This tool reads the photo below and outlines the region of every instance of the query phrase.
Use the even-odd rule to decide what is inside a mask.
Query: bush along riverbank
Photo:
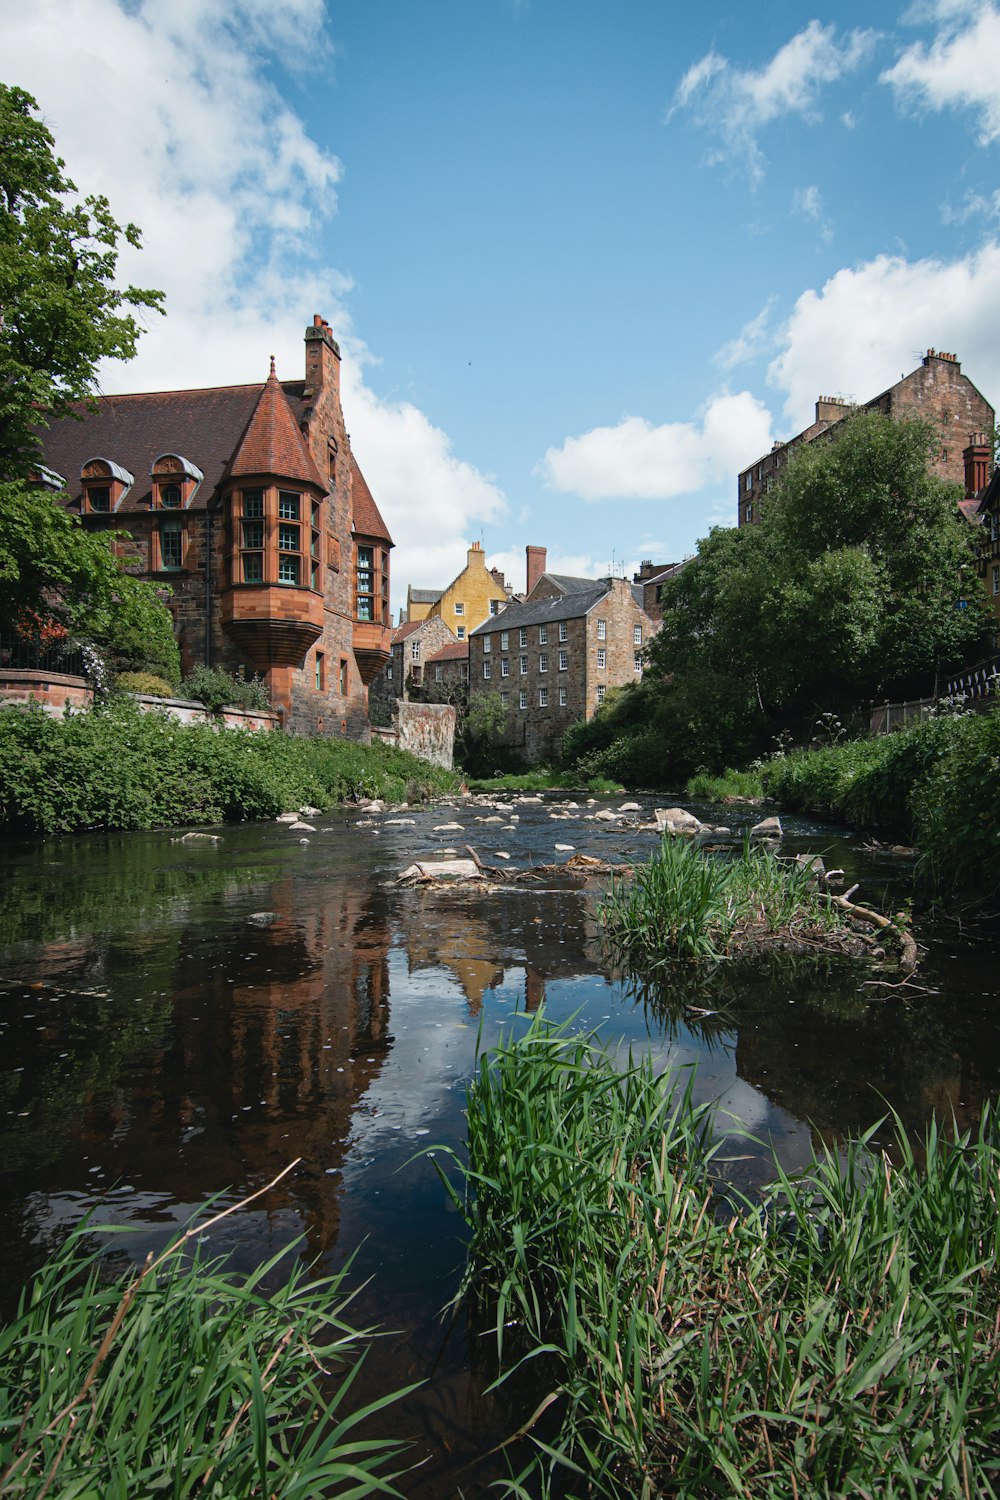
[[[346,1323],[343,1275],[313,1279],[301,1265],[284,1265],[295,1245],[243,1278],[191,1247],[226,1212],[198,1223],[141,1272],[112,1280],[100,1265],[87,1226],[73,1232],[23,1296],[19,1315],[0,1331],[0,1488],[8,1497],[77,1496],[81,1500],[128,1500],[140,1495],[267,1497],[289,1500],[322,1495],[395,1495],[402,1444],[368,1437],[357,1430],[364,1419],[392,1405],[394,1394],[353,1412],[347,1397],[369,1337]]]
[[[62,833],[101,828],[135,829],[272,818],[285,811],[310,804],[324,810],[342,801],[361,796],[413,802],[457,790],[460,776],[380,743],[367,746],[326,738],[295,738],[275,732],[253,733],[206,724],[184,725],[162,713],[141,711],[125,698],[57,721],[35,708],[0,708],[0,824],[27,832]]]
[[[890,735],[779,755],[748,772],[727,772],[720,778],[697,777],[688,783],[688,794],[695,797],[754,796],[773,800],[783,808],[813,812],[874,831],[894,835],[918,847],[917,880],[938,894],[969,893],[995,901],[1000,891],[1000,710],[989,714],[937,718]]]
[[[972,1134],[941,1136],[933,1126],[918,1150],[899,1127],[893,1161],[869,1147],[870,1134],[789,1178],[775,1161],[773,1182],[755,1202],[722,1185],[712,1112],[641,1062],[620,1070],[595,1044],[536,1019],[526,1033],[482,1057],[469,1096],[465,1193],[451,1190],[472,1231],[463,1296],[494,1328],[502,1382],[533,1368],[541,1399],[535,1415],[536,1457],[508,1485],[509,1496],[553,1493],[612,1497],[705,1496],[993,1496],[1000,1492],[1000,1219],[997,1202],[1000,1130],[990,1109]]]

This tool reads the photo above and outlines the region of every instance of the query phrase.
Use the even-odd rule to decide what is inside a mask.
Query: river
[[[914,926],[927,950],[914,985],[897,990],[853,966],[832,963],[743,971],[722,967],[709,982],[642,991],[617,974],[599,946],[594,919],[598,883],[581,889],[560,875],[470,891],[396,885],[412,857],[473,844],[485,861],[512,869],[566,861],[572,851],[615,859],[647,856],[657,836],[641,825],[657,799],[642,797],[643,819],[596,820],[624,800],[461,800],[367,817],[346,809],[317,819],[307,842],[278,823],[217,828],[218,840],[181,841],[169,831],[7,842],[0,852],[0,1190],[4,1229],[0,1249],[4,1312],[48,1249],[83,1215],[134,1231],[115,1245],[137,1260],[161,1245],[210,1198],[235,1203],[298,1157],[300,1164],[267,1198],[222,1222],[211,1245],[246,1267],[300,1236],[304,1255],[329,1271],[351,1262],[352,1320],[382,1327],[359,1386],[366,1396],[415,1380],[425,1382],[392,1416],[393,1435],[407,1435],[419,1468],[402,1483],[409,1500],[474,1499],[504,1467],[491,1452],[527,1415],[512,1401],[484,1395],[490,1364],[482,1336],[442,1314],[464,1266],[463,1221],[449,1205],[428,1147],[462,1148],[464,1091],[479,1048],[544,1004],[548,1016],[598,1030],[610,1045],[650,1050],[665,1069],[695,1069],[695,1097],[716,1100],[796,1168],[818,1147],[869,1127],[892,1107],[917,1131],[932,1117],[970,1123],[1000,1083],[1000,990],[996,941],[953,924]],[[909,894],[910,860],[865,849],[860,834],[786,817],[784,852],[822,852],[870,904],[895,911]],[[766,1155],[735,1138],[728,1171],[745,1187],[766,1171]],[[738,831],[756,816],[751,810],[692,807]]]

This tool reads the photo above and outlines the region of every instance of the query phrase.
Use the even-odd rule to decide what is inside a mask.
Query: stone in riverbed
[[[782,825],[778,816],[772,816],[762,820],[751,828],[749,836],[753,839],[780,839],[783,835]]]
[[[682,808],[676,807],[665,809],[655,809],[657,831],[671,835],[692,837],[698,834],[704,826],[699,819]]]

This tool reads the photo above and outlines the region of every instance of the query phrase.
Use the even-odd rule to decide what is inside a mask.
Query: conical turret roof
[[[279,478],[308,483],[325,492],[327,488],[320,476],[275,373],[274,360],[272,356],[270,374],[229,466],[229,474],[234,477],[254,475],[273,475]]]

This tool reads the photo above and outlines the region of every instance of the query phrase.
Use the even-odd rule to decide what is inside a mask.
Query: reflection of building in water
[[[331,877],[318,894],[293,879],[268,891],[275,912],[250,917],[227,900],[215,928],[164,928],[159,947],[144,947],[141,974],[163,998],[158,1036],[144,1026],[146,1045],[107,1062],[82,1103],[75,1097],[60,1138],[50,1144],[51,1184],[38,1173],[32,1190],[92,1193],[97,1162],[106,1183],[126,1183],[135,1200],[197,1205],[219,1192],[254,1190],[299,1156],[303,1163],[268,1201],[270,1212],[286,1207],[304,1218],[314,1251],[337,1237],[339,1177],[354,1114],[393,1042],[389,1033],[389,929],[379,895]],[[126,973],[119,954],[119,971],[108,973],[108,1000],[126,1026],[136,1003],[136,969]],[[81,956],[81,971],[94,964],[95,949]],[[68,1034],[59,1042],[62,1056],[75,1039]],[[33,1087],[46,1086],[39,1072]]]
[[[444,969],[458,981],[473,1017],[479,1015],[487,992],[501,986],[509,969],[523,969],[525,976],[524,1004],[527,1012],[535,1012],[544,1001],[546,980],[575,977],[589,971],[590,935],[585,896],[577,888],[552,891],[506,890],[501,898],[487,890],[468,893],[418,887],[404,893],[409,905],[404,909],[410,970]]]

